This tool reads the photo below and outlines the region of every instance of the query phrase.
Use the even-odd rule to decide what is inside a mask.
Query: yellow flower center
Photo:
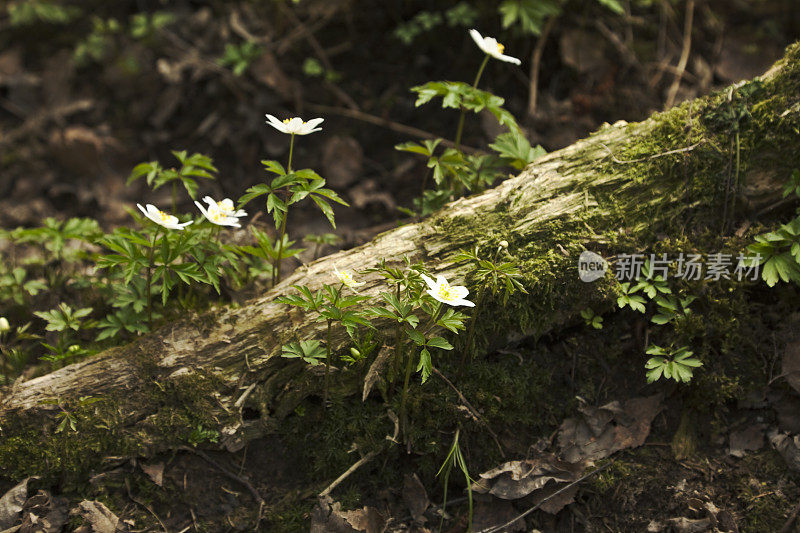
[[[283,120],[284,125],[285,124],[288,124],[289,123],[291,119],[287,119],[289,118]]]
[[[503,54],[505,48],[503,44],[499,43],[497,43],[497,49],[500,54]]]
[[[162,222],[168,222],[171,216],[164,212],[159,210],[159,215]]]
[[[438,292],[440,297],[445,300],[449,301],[454,300],[456,296],[454,290],[446,283],[439,286]]]

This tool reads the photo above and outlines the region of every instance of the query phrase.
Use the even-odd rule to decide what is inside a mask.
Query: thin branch
[[[505,458],[505,454],[497,436],[480,413],[475,409],[461,392],[455,387],[453,383],[436,368],[432,368],[432,372],[442,379],[456,393],[460,400],[473,416],[477,420],[486,428],[495,442],[503,458]]]
[[[665,104],[665,110],[673,106],[681,80],[687,64],[691,48],[692,32],[695,2],[695,0],[687,0],[685,17],[683,41],[682,50],[678,65],[678,71],[669,89],[667,98]]]
[[[536,111],[538,95],[538,84],[540,69],[540,64],[546,42],[549,35],[557,19],[557,16],[552,16],[547,21],[539,37],[532,53],[531,62],[529,96],[527,111],[528,117],[533,118]]]
[[[248,490],[256,501],[263,505],[264,501],[258,491],[246,480],[227,469],[202,451],[185,446],[180,446],[179,450],[187,451],[196,455],[202,458],[210,464],[218,469],[222,474],[231,479],[238,482]]]
[[[406,125],[358,110],[312,103],[306,103],[305,107],[313,112],[335,114],[386,128],[396,132],[421,138],[430,139],[437,139],[441,137],[430,132]],[[476,148],[469,147],[461,145],[460,149],[465,152],[472,153],[482,152]],[[450,147],[455,147],[454,143],[444,138],[440,144]]]

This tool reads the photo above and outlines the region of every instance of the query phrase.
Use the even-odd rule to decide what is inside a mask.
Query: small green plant
[[[220,435],[218,431],[212,429],[204,428],[200,423],[188,434],[188,442],[194,447],[206,442],[217,443],[219,440]]]
[[[322,360],[328,360],[327,349],[322,347],[320,341],[314,340],[304,340],[297,342],[292,342],[283,346],[281,356],[285,358],[298,358],[312,366],[316,366],[322,364]]]
[[[633,310],[644,314],[646,310],[646,301],[642,295],[634,294],[643,287],[639,284],[631,288],[631,283],[627,282],[620,284],[620,295],[617,300],[617,303],[620,308],[629,307]]]
[[[24,268],[18,266],[8,271],[6,261],[0,262],[0,301],[7,302],[13,302],[20,306],[27,306],[31,296],[35,296],[42,291],[47,289],[47,284],[40,279],[27,279],[29,272]]]
[[[131,16],[129,27],[130,34],[135,39],[148,41],[153,39],[161,29],[171,24],[175,21],[175,16],[170,13],[161,11],[157,11],[152,13],[137,13]]]
[[[495,39],[481,36],[476,30],[470,30],[471,37],[485,55],[472,85],[463,82],[445,81],[432,81],[410,89],[418,95],[414,106],[420,106],[439,98],[443,109],[453,108],[461,111],[453,145],[437,153],[437,148],[443,139],[425,140],[420,143],[408,142],[394,146],[397,150],[421,155],[427,158],[427,166],[430,170],[423,180],[421,196],[413,203],[419,215],[429,214],[465,191],[478,192],[492,185],[495,180],[503,175],[503,169],[509,166],[516,168],[526,165],[545,152],[541,147],[533,148],[524,136],[512,114],[502,107],[505,99],[477,88],[489,59],[493,57],[501,61],[519,64],[519,59],[503,54],[504,49]],[[491,146],[499,155],[480,154],[467,156],[460,148],[466,112],[471,111],[476,113],[486,110],[494,115],[500,125],[507,127],[509,131],[497,137]],[[436,188],[432,191],[426,188],[431,174]],[[413,211],[402,209],[412,215],[417,214]]]
[[[264,53],[264,49],[256,43],[251,41],[247,41],[238,45],[230,43],[226,44],[224,53],[219,59],[219,65],[231,67],[232,71],[235,76],[240,76],[245,73],[252,63]]]
[[[449,476],[454,466],[458,468],[463,474],[466,484],[468,504],[468,520],[467,531],[471,531],[473,514],[473,505],[472,486],[475,481],[471,477],[459,443],[460,433],[460,429],[457,429],[452,444],[442,465],[436,475],[438,477],[443,474],[444,493],[443,498],[441,519],[440,520],[439,531],[442,530],[445,514],[445,510],[447,502],[447,495],[449,483]]]
[[[81,10],[73,6],[64,6],[59,2],[52,0],[20,0],[11,2],[7,5],[7,9],[12,27],[28,26],[37,23],[43,23],[61,25],[68,24],[76,18],[81,15]]]
[[[92,29],[83,40],[78,42],[73,53],[76,64],[80,66],[86,66],[93,62],[101,62],[109,56],[115,46],[115,36],[122,31],[122,25],[114,18],[104,19],[95,15],[92,19]]]
[[[591,308],[587,308],[581,311],[581,316],[584,320],[587,326],[590,326],[598,330],[603,328],[603,317],[596,314]]]
[[[135,166],[128,178],[128,185],[144,177],[148,186],[155,190],[164,185],[171,184],[172,190],[172,211],[177,213],[177,202],[178,186],[182,185],[193,200],[197,199],[198,187],[197,178],[215,179],[214,175],[217,171],[210,157],[197,153],[190,155],[185,151],[172,151],[173,155],[181,165],[179,169],[174,168],[164,169],[158,161],[144,162]]]
[[[479,245],[468,251],[462,251],[453,258],[455,262],[468,262],[473,268],[471,276],[478,288],[476,298],[476,308],[469,321],[465,340],[462,349],[461,372],[467,357],[472,355],[474,348],[475,325],[478,320],[486,296],[499,297],[505,306],[510,296],[518,292],[528,294],[522,283],[523,275],[508,252],[508,241],[502,240],[493,251],[482,253]]]
[[[646,354],[655,356],[646,361],[645,367],[647,370],[647,379],[648,383],[652,383],[660,379],[662,376],[667,379],[673,379],[677,382],[689,383],[693,376],[693,369],[702,366],[702,362],[693,356],[693,352],[685,346],[676,349],[668,348],[664,348],[656,345],[652,345],[647,349]]]
[[[66,406],[59,396],[59,398],[51,398],[40,401],[41,405],[54,405],[58,407],[60,411],[55,415],[58,422],[56,426],[55,433],[60,433],[68,431],[78,432],[77,426],[78,420],[77,414],[72,410],[85,408],[102,400],[100,398],[89,396],[81,396],[74,401],[74,406]]]
[[[40,338],[39,336],[28,332],[30,322],[16,328],[11,326],[8,320],[4,317],[0,317],[0,375],[2,375],[4,384],[8,384],[15,378],[21,374],[28,362],[31,352],[29,342]]]
[[[46,331],[57,333],[56,340],[53,344],[42,342],[42,346],[50,352],[41,358],[49,363],[55,368],[65,365],[74,360],[93,353],[81,347],[77,341],[76,334],[83,330],[95,327],[93,321],[83,320],[90,315],[93,309],[89,308],[74,309],[67,304],[62,302],[57,308],[44,312],[33,312],[36,316],[46,321]]]
[[[259,197],[266,196],[266,211],[272,214],[278,234],[277,241],[278,247],[273,260],[273,284],[277,284],[281,277],[281,261],[287,257],[284,253],[287,233],[287,223],[290,206],[309,198],[321,211],[335,229],[335,218],[330,202],[349,205],[332,190],[325,187],[326,181],[314,171],[310,169],[292,170],[294,141],[296,135],[305,135],[322,130],[318,126],[324,119],[318,118],[306,122],[297,117],[281,121],[271,115],[267,115],[268,123],[280,132],[290,135],[288,162],[285,169],[279,162],[266,160],[261,162],[267,172],[275,176],[270,182],[257,185],[249,188],[239,201],[241,207]]]

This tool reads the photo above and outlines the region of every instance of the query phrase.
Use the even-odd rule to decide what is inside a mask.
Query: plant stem
[[[325,408],[327,408],[327,404],[329,388],[331,358],[332,354],[331,349],[331,330],[332,320],[328,318],[327,323],[326,346],[327,350],[326,361],[326,369],[324,389],[323,406]]]
[[[476,303],[475,310],[470,320],[464,344],[458,375],[459,378],[464,368],[467,355],[471,353],[475,329],[475,324],[479,315],[486,292],[486,290],[482,287]]]
[[[459,150],[462,135],[465,117],[466,109],[462,106],[458,125],[456,133],[455,141],[455,149]],[[490,56],[486,54],[483,61],[480,66],[472,86],[473,88],[477,88],[479,82],[483,72],[489,60]]]
[[[148,256],[148,264],[146,276],[146,289],[147,299],[148,321],[148,326],[152,329],[152,296],[151,292],[152,270],[154,263],[154,259],[155,247],[159,231],[160,230],[156,230],[153,237]]]
[[[177,211],[177,182],[173,180],[172,185],[171,197],[172,207],[172,212],[174,215]]]
[[[402,427],[404,436],[407,441],[408,435],[408,428],[406,406],[410,378],[413,368],[413,356],[414,352],[413,350],[409,352],[405,371],[404,382],[401,399],[400,413],[401,427]],[[444,306],[438,301],[438,305],[431,317],[430,321],[423,330],[425,333],[436,324],[436,322]]]
[[[277,284],[280,280],[281,263],[284,241],[284,237],[286,233],[286,228],[288,216],[288,202],[290,198],[287,193],[286,210],[284,214],[279,233],[278,251],[273,268],[273,286]],[[289,156],[287,167],[287,173],[291,173],[292,160],[293,156],[293,147],[295,135],[291,134]]]

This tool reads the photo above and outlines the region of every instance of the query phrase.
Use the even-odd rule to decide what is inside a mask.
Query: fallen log
[[[455,201],[425,220],[383,233],[369,243],[304,265],[267,293],[240,306],[220,307],[167,325],[141,339],[35,379],[15,384],[0,400],[0,476],[16,479],[33,474],[78,472],[97,464],[104,458],[147,454],[181,446],[192,433],[214,428],[222,434],[222,444],[232,451],[269,430],[272,423],[292,411],[301,399],[320,390],[322,380],[310,369],[279,357],[281,345],[293,339],[320,338],[324,324],[274,300],[292,292],[294,283],[314,288],[333,281],[333,267],[361,271],[382,259],[399,264],[404,258],[424,262],[429,269],[452,280],[464,280],[464,267],[451,261],[457,250],[476,246],[495,247],[504,239],[523,272],[527,295],[517,294],[506,304],[487,301],[493,319],[480,323],[477,339],[540,335],[568,324],[587,306],[609,307],[618,284],[609,276],[591,284],[578,280],[577,258],[584,249],[608,256],[618,252],[647,250],[667,236],[681,236],[700,247],[711,237],[722,238],[756,221],[759,213],[771,211],[792,168],[800,166],[800,45],[795,44],[767,74],[757,79],[681,105],[642,122],[606,125],[588,138],[539,159],[517,176],[484,193]],[[68,411],[80,422],[77,434],[53,433],[58,412]],[[357,375],[343,371],[338,376],[340,394],[361,391]],[[376,295],[385,287],[377,275],[364,276],[363,294]],[[88,395],[100,400],[90,404],[79,399]],[[242,417],[243,407],[259,416]],[[60,400],[60,406],[42,403],[53,398]],[[738,135],[738,153],[734,153],[733,135]]]

